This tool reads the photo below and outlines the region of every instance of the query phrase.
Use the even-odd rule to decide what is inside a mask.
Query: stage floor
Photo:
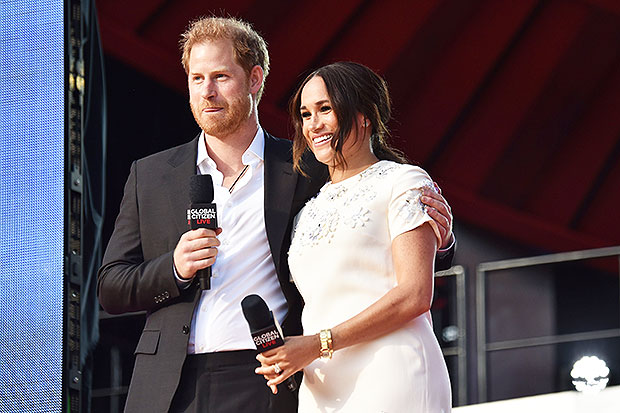
[[[599,393],[593,394],[585,394],[574,391],[561,392],[521,398],[479,404],[460,407],[452,409],[456,413],[520,413],[524,412],[533,413],[547,413],[551,412],[564,413],[620,413],[620,385],[607,388]]]

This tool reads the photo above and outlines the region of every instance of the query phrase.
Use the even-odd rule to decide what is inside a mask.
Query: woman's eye
[[[323,112],[327,112],[331,110],[331,107],[327,105],[323,105],[325,106],[321,106],[320,111]]]
[[[302,118],[305,119],[310,117],[310,113],[308,112],[302,112],[301,115]]]

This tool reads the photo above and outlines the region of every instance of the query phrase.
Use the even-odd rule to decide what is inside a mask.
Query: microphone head
[[[190,187],[189,189],[190,203],[195,204],[212,203],[214,197],[214,193],[212,177],[208,173],[203,175],[194,175],[190,177]]]
[[[261,330],[274,324],[273,316],[266,303],[260,296],[253,294],[245,297],[241,303],[243,314],[247,321],[251,331]]]

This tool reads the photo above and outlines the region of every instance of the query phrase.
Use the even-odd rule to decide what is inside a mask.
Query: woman
[[[423,187],[432,186],[432,181],[423,169],[404,163],[403,155],[386,145],[387,129],[386,124],[390,117],[390,101],[385,81],[368,68],[355,63],[341,62],[320,68],[307,77],[291,101],[291,113],[295,127],[294,158],[296,168],[302,172],[300,161],[303,153],[309,146],[317,159],[328,166],[331,180],[298,214],[289,255],[291,274],[305,302],[302,320],[305,335],[287,338],[285,345],[258,356],[262,366],[255,371],[265,376],[273,392],[278,391],[275,386],[303,368],[304,376],[299,395],[299,412],[448,412],[451,408],[450,384],[444,359],[432,329],[430,311],[433,292],[433,262],[440,238],[437,226],[425,211],[419,199]]]

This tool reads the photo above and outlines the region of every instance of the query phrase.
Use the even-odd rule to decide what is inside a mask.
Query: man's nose
[[[200,93],[201,97],[205,99],[209,99],[214,97],[217,96],[217,90],[215,86],[214,82],[210,81],[211,80],[207,80],[203,83]]]

